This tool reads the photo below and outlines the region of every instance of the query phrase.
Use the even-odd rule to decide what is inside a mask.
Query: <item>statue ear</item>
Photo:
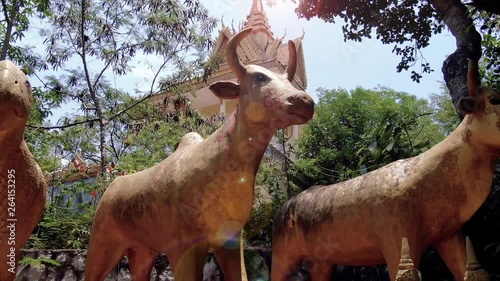
[[[221,99],[235,99],[239,98],[240,94],[240,85],[237,83],[230,81],[220,81],[214,83],[209,86],[209,88],[215,95]]]
[[[474,60],[470,59],[468,61],[467,80],[467,84],[468,92],[469,96],[473,97],[477,95],[476,94],[480,86],[480,81],[478,77],[479,75],[478,68],[477,66],[478,62]]]
[[[479,107],[479,102],[477,98],[475,97],[468,96],[461,98],[458,102],[458,107],[462,113],[466,114],[470,114],[476,111]]]

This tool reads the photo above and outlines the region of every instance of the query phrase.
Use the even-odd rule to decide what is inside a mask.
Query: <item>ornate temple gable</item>
[[[212,56],[216,54],[224,54],[225,45],[226,45],[229,39],[232,35],[233,34],[229,29],[227,26],[223,26],[223,28],[219,31],[219,35],[216,42],[215,46],[212,50],[211,55]]]
[[[284,36],[282,38],[276,39],[268,43],[267,47],[266,45],[266,50],[265,59],[266,61],[274,59],[276,59],[278,49],[282,44]]]
[[[300,37],[292,40],[295,44],[297,49],[297,70],[295,75],[294,80],[300,88],[305,89],[307,88],[307,78],[305,68],[305,63],[303,47],[303,42],[304,34]],[[288,48],[288,44],[282,44],[278,49],[276,53],[276,57],[279,64],[285,69],[288,64],[289,55]]]

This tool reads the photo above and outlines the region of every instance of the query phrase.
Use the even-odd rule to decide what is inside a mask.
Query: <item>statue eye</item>
[[[255,76],[255,82],[259,83],[263,83],[269,80],[269,78],[265,75],[261,73],[256,73]]]
[[[492,98],[491,100],[490,98],[490,103],[493,105],[499,105],[500,103],[500,98]]]

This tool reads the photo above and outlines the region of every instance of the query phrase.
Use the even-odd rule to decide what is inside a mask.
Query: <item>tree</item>
[[[443,139],[439,126],[426,114],[433,111],[426,100],[417,98],[404,92],[398,92],[382,87],[375,90],[370,90],[359,88],[349,91],[341,89],[335,90],[320,90],[319,95],[319,102],[315,111],[317,116],[308,123],[295,151],[297,158],[296,165],[298,170],[310,178],[310,184],[330,184],[358,176],[363,170],[370,171],[397,159],[413,156]],[[379,153],[374,153],[377,147],[381,147]],[[415,144],[424,144],[419,146]]]
[[[47,66],[39,56],[32,52],[30,47],[14,44],[21,40],[30,27],[30,20],[42,19],[51,16],[51,12],[48,0],[3,0],[0,7],[2,11],[0,15],[0,33],[2,44],[0,51],[0,60],[10,59],[22,67],[23,71],[27,74],[31,74],[37,69],[47,69]]]
[[[484,54],[482,64],[480,64],[480,69],[481,77],[483,77],[483,85],[491,87],[495,89],[500,89],[500,64],[499,60],[500,56],[500,37],[498,31],[493,34],[490,33],[494,26],[496,26],[497,30],[500,25],[500,18],[495,21],[491,20],[484,23],[482,27],[489,31],[484,34],[483,47],[484,45]]]
[[[119,164],[122,168],[129,172],[139,171],[152,166],[162,161],[175,151],[182,136],[189,132],[198,132],[204,137],[208,136],[221,126],[226,119],[226,115],[214,115],[209,118],[204,118],[196,111],[192,111],[184,118],[180,112],[168,113],[156,112],[153,119],[143,124],[139,124],[129,129],[123,140],[127,147],[127,149],[120,159]]]
[[[297,16],[306,18],[319,17],[325,21],[334,23],[337,16],[345,22],[342,27],[345,40],[360,41],[364,38],[371,38],[373,31],[382,43],[394,45],[393,52],[402,57],[396,71],[408,70],[411,66],[416,66],[419,70],[413,70],[411,76],[417,83],[424,73],[432,71],[431,67],[425,60],[421,53],[422,49],[429,45],[429,40],[433,34],[441,33],[445,24],[456,38],[457,48],[444,62],[442,69],[446,83],[454,104],[462,97],[467,95],[466,78],[468,59],[479,60],[482,54],[481,45],[481,37],[474,24],[480,25],[480,31],[498,39],[498,19],[500,12],[498,1],[478,0],[431,0],[427,1],[411,0],[398,1],[394,0],[340,0],[334,1],[298,0]],[[495,61],[489,67],[499,66],[498,59],[499,49],[491,49],[489,44],[485,44],[485,53]],[[462,117],[461,113],[457,110],[458,114]]]
[[[52,68],[64,71],[59,77],[50,77],[47,85],[59,93],[64,99],[77,101],[84,116],[65,118],[61,125],[52,128],[66,128],[74,125],[85,124],[91,127],[95,126],[99,133],[97,144],[99,155],[98,161],[103,169],[108,161],[107,141],[110,137],[108,130],[109,123],[156,92],[157,76],[168,65],[181,62],[187,52],[195,50],[202,51],[211,46],[210,33],[215,25],[215,22],[197,0],[179,1],[157,1],[153,0],[139,1],[134,0],[122,1],[109,1],[75,0],[67,1],[57,0],[51,3],[54,14],[51,29],[42,31],[47,47],[47,61]],[[118,112],[106,111],[106,102],[111,101],[114,94],[119,90],[112,86],[108,79],[116,75],[125,75],[131,71],[131,61],[137,54],[156,55],[161,63],[151,84],[150,91],[141,99]]]
[[[441,88],[441,92],[437,94],[433,93],[429,97],[434,114],[433,115],[433,120],[438,123],[441,127],[441,131],[446,137],[458,126],[460,122],[456,115],[454,106],[451,100],[448,89],[447,89],[445,84],[443,83]]]

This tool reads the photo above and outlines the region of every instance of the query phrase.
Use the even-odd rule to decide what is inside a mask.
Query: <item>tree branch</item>
[[[7,4],[5,0],[3,0],[1,1],[4,14],[5,20],[9,25],[10,22],[10,18],[8,14],[8,9]]]
[[[164,60],[164,62],[157,71],[155,75],[151,84],[150,90],[150,94],[154,93],[153,92],[153,88],[157,78],[160,72],[164,67],[170,60],[173,56],[177,54],[180,50],[172,52],[168,58]],[[179,41],[177,41],[177,44],[175,48],[176,50],[179,44]]]
[[[94,118],[92,119],[88,119],[81,121],[79,121],[72,123],[64,125],[48,126],[39,126],[27,124],[26,127],[30,128],[31,129],[42,129],[46,130],[59,129],[63,129],[71,127],[88,123],[93,122],[99,121],[99,119],[98,118]]]
[[[124,109],[111,116],[109,119],[110,121],[115,119],[134,107],[143,102],[147,99],[154,95],[151,93],[150,93],[137,101],[133,103]]]
[[[467,88],[467,72],[468,60],[472,59],[477,63],[482,54],[481,49],[481,37],[475,28],[473,22],[465,5],[458,0],[429,0],[437,11],[441,18],[448,27],[456,39],[457,50],[446,59],[443,64],[442,70],[447,87],[450,91],[450,95],[455,106],[458,116],[463,120],[463,115],[458,108],[457,105],[459,99],[468,95]]]
[[[4,11],[5,21],[7,22],[7,26],[5,32],[5,36],[3,42],[3,44],[0,55],[0,60],[4,60],[7,59],[7,55],[10,45],[10,41],[12,36],[12,32],[13,26],[15,23],[15,16],[12,16],[12,18],[9,17],[7,4],[5,0],[2,0],[2,4]],[[18,12],[17,11],[17,7],[16,7],[10,11],[14,10],[14,13]]]
[[[161,71],[170,60],[176,55],[180,52],[190,48],[187,46],[184,47],[172,52],[164,61],[163,63],[156,72],[152,82],[151,83],[150,91],[147,95],[133,103],[124,109],[116,113],[106,120],[111,121],[115,119],[128,111],[146,100],[157,93],[153,92],[154,85]],[[27,127],[31,129],[42,129],[47,130],[58,129],[62,129],[69,128],[75,126],[93,122],[100,122],[99,113],[98,118],[94,118],[76,122],[64,125],[48,126],[40,126],[32,125],[28,124]],[[96,86],[90,82],[90,78],[87,72],[85,56],[85,50],[82,50],[82,52],[77,52],[84,62],[84,67],[86,72],[87,84]],[[104,70],[98,75],[98,79],[103,75]],[[174,49],[177,49],[179,45],[178,41]],[[89,88],[91,93],[94,88]],[[83,35],[82,32],[82,40],[84,40]],[[85,43],[82,41],[83,47]],[[81,31],[83,32],[83,26]],[[120,49],[124,48],[122,46]]]
[[[106,149],[110,152],[115,156],[117,160],[119,160],[119,156],[117,151],[116,150],[114,140],[115,128],[113,126],[113,130],[110,134],[110,139],[109,137],[111,144],[111,149],[107,147]]]
[[[25,125],[29,128],[34,129],[42,129],[46,130],[59,129],[63,129],[71,127],[88,123],[93,122],[97,122],[101,119],[97,118],[91,118],[93,119],[88,119],[64,125],[48,126]],[[115,119],[125,113],[129,110],[141,103],[152,96],[153,96],[153,94],[149,94],[138,100],[124,109],[118,112],[111,116],[108,120],[111,121]]]
[[[103,171],[105,167],[106,163],[105,162],[106,158],[105,153],[105,135],[106,123],[104,119],[105,118],[102,109],[101,103],[99,97],[96,92],[94,85],[91,80],[86,57],[86,42],[88,39],[85,33],[85,24],[86,16],[85,18],[86,5],[85,0],[81,0],[81,24],[80,28],[81,44],[81,57],[84,70],[85,74],[86,81],[89,88],[89,92],[94,103],[99,125],[99,141],[100,161],[101,171]]]

